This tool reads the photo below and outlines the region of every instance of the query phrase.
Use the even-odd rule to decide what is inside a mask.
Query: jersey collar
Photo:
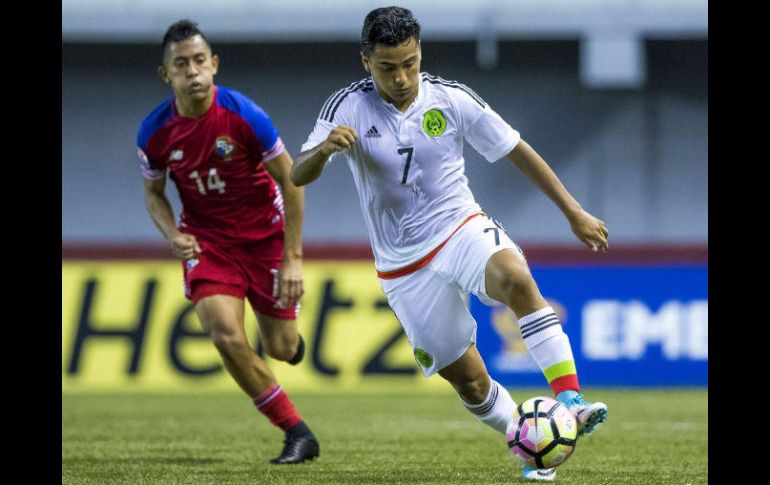
[[[416,97],[404,113],[400,112],[394,105],[385,101],[378,91],[376,83],[373,83],[375,95],[378,99],[380,104],[388,111],[393,114],[406,117],[410,115],[414,111],[418,110],[422,102],[426,95],[425,92],[426,82],[425,84],[423,74],[421,71],[420,76],[418,92]]]

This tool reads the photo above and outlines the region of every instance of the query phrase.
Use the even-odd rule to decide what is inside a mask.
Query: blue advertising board
[[[708,382],[708,267],[703,265],[684,267],[531,267],[532,273],[543,295],[554,308],[562,321],[564,330],[569,336],[581,385],[612,386],[706,386]],[[470,309],[478,324],[477,345],[493,378],[505,386],[543,386],[546,382],[544,376],[528,352],[520,335],[516,316],[504,305],[488,307],[471,294]]]

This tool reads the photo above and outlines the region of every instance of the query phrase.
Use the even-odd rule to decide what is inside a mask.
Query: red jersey
[[[261,240],[283,230],[284,216],[282,194],[263,165],[283,152],[284,145],[266,112],[244,95],[224,87],[214,86],[214,100],[209,110],[200,118],[186,118],[177,113],[173,97],[156,108],[141,124],[138,136],[138,152],[144,177],[155,180],[169,175],[177,187],[183,207],[179,227],[180,231],[208,241],[226,243]]]

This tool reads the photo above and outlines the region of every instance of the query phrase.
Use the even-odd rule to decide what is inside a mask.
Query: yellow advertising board
[[[133,391],[238,390],[237,386],[224,369],[218,353],[202,329],[189,301],[184,298],[181,265],[174,261],[84,261],[64,260],[62,266],[62,392],[95,391]],[[437,376],[426,378],[418,368],[407,340],[396,318],[387,304],[371,261],[307,261],[304,266],[304,295],[297,325],[306,342],[306,356],[299,365],[294,366],[265,357],[280,383],[290,390],[309,391],[449,390],[449,384]],[[252,346],[258,349],[258,328],[254,314],[247,310],[246,331]]]

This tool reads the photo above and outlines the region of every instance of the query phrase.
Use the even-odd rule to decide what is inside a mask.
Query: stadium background
[[[296,155],[328,94],[363,76],[357,46],[363,16],[383,3],[366,0],[201,1],[62,1],[62,484],[164,483],[509,483],[512,470],[498,436],[469,418],[440,377],[423,378],[377,283],[355,188],[346,164],[334,163],[305,191],[305,289],[299,325],[309,344],[307,358],[297,367],[270,361],[277,376],[324,442],[324,458],[312,466],[276,471],[263,463],[281,439],[278,432],[254,412],[225,372],[182,294],[180,266],[169,256],[145,210],[135,145],[137,127],[144,116],[171,93],[155,74],[161,37],[170,23],[187,16],[198,22],[222,60],[216,82],[247,94],[270,113],[291,154]],[[541,153],[579,202],[610,227],[610,252],[594,255],[574,239],[561,213],[505,160],[490,165],[470,148],[464,152],[470,186],[482,207],[500,221],[524,250],[543,293],[559,313],[572,342],[581,382],[592,398],[610,403],[611,417],[602,433],[564,467],[562,483],[707,483],[708,432],[708,17],[706,0],[519,0],[480,2],[430,0],[396,2],[412,9],[423,26],[423,70],[470,85]],[[468,302],[479,323],[478,344],[491,373],[519,399],[550,392],[523,345],[512,313]],[[247,317],[247,330],[256,345],[256,319]],[[178,216],[178,198],[171,183],[167,191]]]
[[[574,239],[564,218],[552,203],[506,161],[489,164],[470,148],[466,150],[466,172],[479,204],[501,222],[525,251],[546,297],[558,305],[573,340],[584,384],[641,385],[705,385],[707,381],[707,201],[708,47],[705,2],[685,0],[661,2],[573,1],[569,2],[515,2],[467,4],[463,2],[405,2],[423,23],[423,70],[470,85],[541,153],[582,206],[604,220],[610,229],[610,253],[594,256]],[[199,22],[223,61],[216,82],[245,92],[270,113],[290,152],[296,155],[328,94],[362,76],[356,42],[362,18],[377,2],[228,2],[226,11],[201,2],[98,3],[72,0],[63,2],[62,93],[62,383],[64,390],[227,389],[230,383],[182,297],[178,263],[170,260],[143,206],[142,183],[135,157],[135,135],[141,118],[171,93],[156,77],[160,39],[167,25],[186,15]],[[385,304],[374,273],[356,191],[346,165],[332,164],[321,179],[307,188],[304,229],[307,281],[299,327],[313,342],[310,358],[299,369],[277,367],[282,380],[299,389],[415,386],[442,388],[440,380],[421,378],[397,323]],[[479,341],[489,361],[508,362],[495,369],[510,384],[538,384],[510,316],[470,303],[480,320]],[[169,194],[178,215],[176,191],[169,185]]]

